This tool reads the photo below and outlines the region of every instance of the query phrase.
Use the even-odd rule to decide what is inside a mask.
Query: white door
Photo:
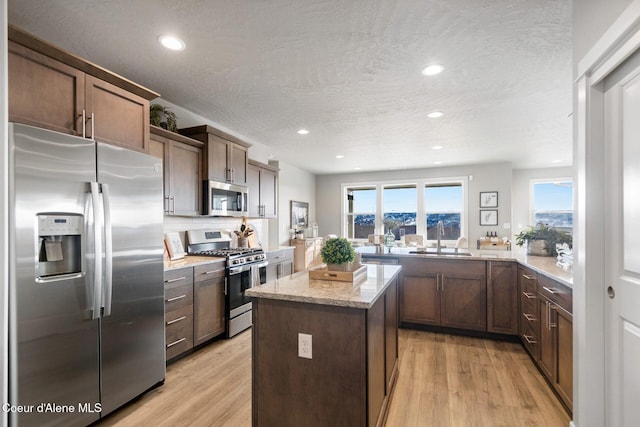
[[[605,284],[602,289],[610,296],[605,301],[605,308],[606,418],[608,426],[640,426],[640,123],[640,52],[636,52],[604,80],[605,102],[605,159],[606,163],[605,182],[606,193],[605,208]]]

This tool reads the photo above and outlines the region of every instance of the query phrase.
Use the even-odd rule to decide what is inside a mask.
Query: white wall
[[[316,177],[316,215],[320,230],[320,235],[333,234],[340,235],[343,215],[341,210],[342,184],[350,184],[432,178],[471,176],[468,189],[469,229],[469,241],[471,246],[480,237],[485,235],[487,231],[497,231],[499,236],[505,236],[512,237],[511,229],[504,229],[504,224],[511,224],[511,188],[512,172],[511,163],[501,163],[407,170],[329,175],[321,175]],[[484,191],[498,191],[498,227],[479,226],[479,193]]]
[[[523,169],[513,170],[512,185],[512,228],[513,234],[517,234],[529,225],[535,225],[530,223],[530,213],[531,209],[530,202],[530,180],[535,179],[560,178],[573,178],[573,169],[570,167],[559,167],[557,168]]]
[[[577,64],[609,27],[613,22],[633,0],[573,0],[573,45],[574,77],[576,76]]]
[[[5,254],[8,254],[8,219],[7,215],[9,211],[8,202],[8,162],[8,148],[6,124],[8,120],[7,103],[7,20],[7,2],[3,0],[0,3],[0,52],[0,255],[0,281],[2,285],[0,289],[0,381],[1,385],[0,394],[0,403],[8,402],[8,332],[7,328],[8,316],[8,258]],[[0,411],[0,426],[6,426],[8,422],[6,413]]]
[[[291,165],[284,163],[280,163],[279,188],[279,195],[278,208],[279,214],[277,240],[280,245],[288,245],[289,237],[289,230],[291,226],[290,215],[290,201],[309,202],[309,222],[319,222],[317,218],[317,213],[319,208],[316,193],[316,176],[308,172]],[[320,237],[330,232],[321,227],[320,225],[319,233]]]

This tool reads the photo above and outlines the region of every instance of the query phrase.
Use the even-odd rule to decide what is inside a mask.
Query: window
[[[367,239],[369,234],[375,234],[376,214],[377,192],[375,187],[369,188],[347,188],[347,230],[346,234],[347,238],[358,239]]]
[[[426,237],[430,244],[435,244],[437,223],[442,220],[446,228],[443,240],[455,242],[459,237],[468,235],[466,215],[467,205],[467,195],[466,191],[467,177],[456,177],[440,179],[424,179],[411,182],[384,182],[349,185],[343,184],[344,215],[343,235],[350,239],[368,239],[369,234],[385,234],[390,228],[397,241],[402,235],[417,234]]]
[[[545,181],[532,181],[531,186],[532,208],[532,216],[533,224],[542,223],[558,228],[570,231],[573,226],[573,182],[569,179],[562,179],[553,182]]]
[[[464,205],[463,188],[462,183],[443,183],[439,184],[426,184],[424,190],[424,197],[427,238],[427,240],[437,240],[437,223],[442,220],[444,227],[444,233],[443,240],[457,240],[461,235],[462,226],[464,217]]]
[[[399,240],[401,234],[416,234],[417,196],[416,185],[405,186],[392,186],[384,187],[383,194],[383,199],[384,231],[391,230],[395,237],[395,240]]]

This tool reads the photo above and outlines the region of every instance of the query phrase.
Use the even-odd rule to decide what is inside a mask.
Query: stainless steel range
[[[231,337],[248,328],[252,325],[252,304],[250,298],[245,296],[244,291],[249,288],[266,282],[266,268],[267,264],[265,252],[260,248],[231,248],[232,237],[229,233],[219,230],[189,230],[187,234],[188,241],[187,250],[190,255],[221,257],[226,259],[225,295],[226,337]]]

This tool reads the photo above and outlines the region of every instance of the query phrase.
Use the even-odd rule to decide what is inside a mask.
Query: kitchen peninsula
[[[254,298],[253,316],[252,375],[253,380],[252,395],[253,426],[286,425],[324,426],[328,425],[383,426],[398,371],[398,340],[397,285],[401,266],[372,265],[367,267],[367,278],[360,284],[309,279],[309,272],[302,272],[247,290],[245,294]]]

